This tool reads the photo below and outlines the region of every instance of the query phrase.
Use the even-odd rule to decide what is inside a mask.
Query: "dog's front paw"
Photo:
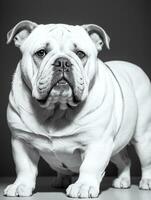
[[[151,178],[146,179],[148,178],[142,178],[139,184],[139,189],[147,190],[151,190]]]
[[[84,183],[85,182],[79,182],[77,181],[76,183],[69,185],[66,191],[67,196],[75,198],[94,198],[98,197],[99,193],[99,185],[95,183],[94,185],[90,180],[90,182],[88,181]]]
[[[4,191],[4,195],[7,196],[13,196],[11,197],[15,196],[19,196],[24,197],[31,196],[32,194],[33,188],[28,186],[24,184],[10,184],[12,185],[8,185]]]
[[[124,177],[119,177],[115,179],[112,184],[113,187],[118,188],[126,189],[130,187],[131,183],[130,182],[130,178]]]

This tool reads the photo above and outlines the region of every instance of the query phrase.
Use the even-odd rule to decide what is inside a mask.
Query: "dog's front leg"
[[[105,172],[105,168],[106,168],[109,162],[112,153],[113,147],[113,140],[114,139],[110,138],[104,140],[96,141],[90,144],[87,148],[84,154],[84,157],[83,162],[80,168],[79,178],[78,179],[75,183],[70,185],[67,189],[67,195],[71,197],[78,198],[76,197],[83,198],[89,198],[96,197],[99,195],[99,191],[100,183],[103,177]]]
[[[12,141],[11,139],[12,144],[12,148],[13,156],[16,168],[17,177],[14,183],[10,185],[8,185],[4,191],[4,195],[9,196],[28,196],[32,195],[32,191],[33,191],[35,187],[35,183],[37,174],[37,165],[39,160],[39,156],[38,152],[34,149],[30,148],[25,142],[16,138],[12,137]]]

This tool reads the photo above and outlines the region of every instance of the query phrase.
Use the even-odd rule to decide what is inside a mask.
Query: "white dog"
[[[14,160],[16,167],[17,177],[14,183],[8,186],[3,193],[7,196],[27,196],[31,195],[35,187],[39,157],[42,156],[58,174],[56,185],[61,186],[68,175],[75,173],[79,173],[79,177],[75,183],[68,186],[66,191],[68,196],[73,197],[97,197],[99,193],[99,187],[107,166],[110,160],[117,165],[119,172],[118,178],[114,180],[113,186],[117,188],[126,188],[130,187],[130,161],[127,155],[126,146],[130,141],[133,142],[140,160],[142,169],[142,177],[139,186],[142,189],[151,189],[151,85],[147,76],[140,68],[133,64],[121,61],[114,61],[103,63],[97,56],[99,51],[101,51],[103,44],[108,48],[110,39],[106,33],[101,27],[92,24],[80,26],[74,26],[62,24],[58,24],[38,25],[30,21],[22,21],[10,30],[7,36],[9,44],[14,39],[15,45],[21,50],[22,57],[14,74],[7,112],[8,124],[12,133],[12,147]]]

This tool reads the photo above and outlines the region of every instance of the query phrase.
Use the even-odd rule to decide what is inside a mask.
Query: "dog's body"
[[[130,186],[130,162],[127,156],[126,150],[126,146],[131,140],[134,144],[142,165],[142,178],[140,184],[140,188],[145,189],[151,189],[151,148],[149,144],[151,141],[151,114],[150,110],[151,106],[151,87],[149,79],[143,71],[138,67],[130,63],[119,61],[113,61],[104,63],[97,58],[97,50],[101,50],[102,46],[102,39],[108,48],[109,39],[104,30],[94,25],[75,28],[67,26],[69,34],[65,34],[64,25],[59,25],[55,28],[51,26],[46,32],[52,32],[51,38],[57,38],[57,44],[55,43],[55,47],[65,49],[56,53],[47,53],[47,58],[41,58],[42,52],[38,53],[41,57],[35,58],[37,54],[32,54],[33,62],[27,53],[27,47],[32,46],[32,51],[37,52],[38,46],[35,48],[31,42],[36,35],[36,31],[41,36],[47,36],[43,28],[26,20],[23,27],[21,22],[7,35],[10,41],[16,34],[18,37],[15,42],[20,48],[24,56],[22,60],[18,65],[13,80],[12,89],[10,93],[8,109],[7,113],[8,123],[12,133],[12,142],[13,152],[17,173],[17,177],[16,182],[6,188],[5,193],[8,196],[26,196],[31,195],[35,185],[35,181],[37,173],[37,165],[40,155],[48,162],[50,166],[60,174],[71,175],[74,173],[79,173],[79,177],[76,183],[69,186],[67,190],[67,195],[74,197],[96,197],[99,193],[99,186],[104,174],[106,166],[111,159],[117,166],[119,170],[119,177],[113,182],[113,186],[119,188],[126,188]],[[70,40],[70,34],[81,42],[75,46],[80,45],[86,54],[80,52],[79,58],[74,54],[68,50],[66,45]],[[61,78],[56,81],[52,77],[59,77],[63,76],[63,82],[60,82]],[[78,38],[79,34],[87,40],[83,42]],[[26,32],[19,35],[21,26],[21,31],[26,28]],[[59,176],[57,184],[60,185],[61,177]],[[98,32],[102,32],[100,39]],[[35,40],[38,44],[42,41]],[[23,39],[25,42],[21,43]]]

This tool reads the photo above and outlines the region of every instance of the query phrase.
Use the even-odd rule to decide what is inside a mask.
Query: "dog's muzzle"
[[[54,108],[55,104],[59,102],[61,109],[66,109],[68,105],[72,106],[76,106],[80,102],[78,97],[75,93],[75,78],[73,74],[73,70],[71,61],[68,58],[64,57],[59,57],[54,61],[52,65],[51,70],[52,71],[48,70],[45,71],[49,74],[43,73],[37,82],[37,88],[41,98],[37,99],[41,107],[48,108]]]

